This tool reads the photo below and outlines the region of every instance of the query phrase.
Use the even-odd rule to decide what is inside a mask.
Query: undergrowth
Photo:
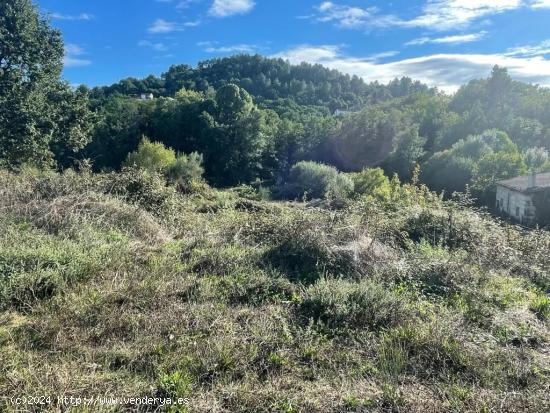
[[[202,184],[183,194],[155,174],[128,169],[118,173],[11,174],[0,171],[0,395],[188,397],[184,412],[460,412],[549,412],[550,235],[543,231],[525,232],[459,204],[438,198],[424,189],[409,185],[394,188],[386,200],[357,199],[341,210],[315,208],[297,203],[271,203],[249,188],[218,192]],[[135,406],[102,406],[100,411],[135,411]],[[15,411],[15,406],[3,400],[0,411]],[[29,411],[44,411],[44,406],[30,406]]]

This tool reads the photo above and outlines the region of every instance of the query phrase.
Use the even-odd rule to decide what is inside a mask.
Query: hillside
[[[185,196],[155,174],[129,169],[119,173],[12,174],[0,172],[0,394],[17,396],[40,395],[189,398],[186,406],[165,411],[214,412],[315,412],[388,411],[427,412],[451,411],[544,412],[549,410],[550,301],[543,292],[550,288],[549,233],[542,231],[523,232],[455,202],[445,202],[422,187],[393,185],[386,198],[364,198],[336,209],[262,201],[254,190],[242,188],[220,192],[201,185]],[[87,411],[148,411],[126,405],[96,406]],[[55,411],[54,404],[31,407],[31,411]],[[0,411],[14,411],[15,406],[3,400]]]
[[[435,94],[435,90],[429,88],[425,85],[407,78],[397,79],[387,85],[376,83],[367,84],[359,77],[349,75],[317,65],[305,63],[293,65],[282,59],[269,58],[258,55],[237,55],[231,57],[201,61],[194,67],[184,64],[174,65],[159,77],[151,75],[143,79],[128,78],[109,86],[93,88],[92,98],[101,99],[116,95],[132,96],[142,93],[152,93],[156,96],[170,97],[183,88],[207,93],[209,89],[215,90],[229,83],[234,83],[245,89],[259,102],[266,100],[291,99],[300,105],[328,107],[332,112],[338,109],[357,110],[367,104],[415,93],[428,93]]]

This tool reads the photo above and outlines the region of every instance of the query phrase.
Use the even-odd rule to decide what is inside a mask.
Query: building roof
[[[544,189],[550,188],[550,172],[546,173],[540,173],[536,175],[536,186],[533,188],[529,188],[529,176],[521,176],[506,180],[500,181],[499,180],[498,185],[506,187],[506,188],[521,192],[532,192]]]

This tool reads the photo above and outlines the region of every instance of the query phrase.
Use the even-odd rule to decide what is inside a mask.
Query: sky
[[[348,0],[321,1],[311,0],[35,0],[42,12],[49,15],[53,25],[62,31],[66,47],[64,76],[71,84],[108,85],[127,77],[144,77],[150,74],[160,75],[174,64],[196,64],[202,60],[242,53],[256,54],[287,59],[292,63],[307,61],[361,76],[365,80],[386,83],[396,77],[408,76],[451,93],[461,85],[474,78],[487,77],[495,64],[506,67],[514,79],[550,87],[550,0],[396,0],[392,1]]]

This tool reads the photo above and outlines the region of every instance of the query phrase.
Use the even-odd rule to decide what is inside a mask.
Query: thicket
[[[444,201],[424,187],[383,180],[386,191],[373,196],[368,192],[339,210],[261,201],[251,187],[222,192],[203,186],[183,195],[158,172],[130,167],[118,173],[91,174],[87,169],[56,174],[28,170],[23,174],[0,173],[0,393],[10,395],[45,394],[189,397],[188,411],[421,411],[546,411],[550,406],[547,389],[550,374],[547,361],[550,317],[549,234],[543,231],[525,232],[454,201]],[[364,171],[364,178],[378,176],[376,171]],[[4,399],[2,409],[13,410]]]

